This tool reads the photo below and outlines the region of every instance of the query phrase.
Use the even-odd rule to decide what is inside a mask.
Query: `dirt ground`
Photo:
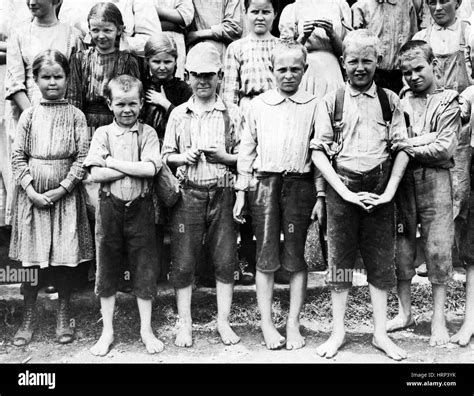
[[[231,317],[232,326],[241,338],[241,343],[233,346],[222,345],[215,329],[215,290],[204,288],[195,290],[192,307],[194,319],[194,346],[183,350],[174,346],[174,325],[177,318],[173,292],[169,285],[162,285],[153,310],[153,327],[159,337],[165,344],[165,350],[157,355],[148,355],[139,338],[139,320],[135,299],[130,295],[119,293],[115,317],[116,329],[116,340],[109,354],[102,358],[92,356],[88,350],[99,336],[101,328],[99,303],[90,288],[76,294],[72,304],[72,314],[76,327],[76,341],[68,345],[59,345],[54,342],[56,295],[41,294],[39,299],[40,321],[32,343],[24,348],[16,348],[10,341],[21,321],[22,305],[17,285],[1,286],[0,291],[0,363],[237,363],[327,363],[327,360],[316,355],[315,348],[329,336],[331,315],[329,290],[316,283],[321,282],[322,275],[313,275],[310,279],[310,286],[302,316],[303,332],[306,338],[306,347],[296,351],[268,351],[262,343],[263,339],[258,327],[259,318],[254,287],[237,286]],[[393,339],[409,352],[408,363],[474,363],[474,344],[464,348],[452,344],[442,347],[433,348],[428,345],[431,309],[429,301],[430,286],[420,277],[414,287],[414,304],[416,315],[416,325],[409,329],[391,334]],[[388,363],[393,362],[371,345],[371,310],[367,286],[353,287],[346,316],[348,327],[348,342],[336,357],[330,362],[349,363]],[[450,286],[447,316],[450,334],[454,334],[460,326],[463,318],[464,296],[462,274],[458,274],[457,278]],[[275,319],[283,333],[289,295],[287,286],[279,286],[275,294]],[[396,308],[396,297],[392,292],[389,297],[389,315],[393,316]]]

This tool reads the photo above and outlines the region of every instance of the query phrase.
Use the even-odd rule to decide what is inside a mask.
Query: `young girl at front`
[[[39,282],[23,283],[24,310],[22,324],[14,337],[13,344],[19,347],[28,344],[32,337],[36,320],[35,308],[38,291],[48,271],[59,293],[56,332],[57,342],[64,344],[73,341],[74,331],[69,319],[69,304],[74,276],[74,269],[79,263],[90,260],[94,257],[91,232],[88,224],[84,191],[81,183],[84,173],[82,164],[88,152],[89,142],[84,114],[64,99],[69,69],[68,59],[60,52],[55,50],[47,50],[37,55],[32,64],[33,77],[42,95],[40,103],[24,111],[20,117],[12,155],[12,170],[19,187],[13,206],[12,234],[9,255],[11,259],[22,262],[23,267],[39,273]]]

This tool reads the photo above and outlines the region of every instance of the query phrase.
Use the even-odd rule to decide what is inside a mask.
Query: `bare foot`
[[[90,352],[95,356],[102,356],[100,357],[107,355],[114,340],[113,333],[102,333],[101,337],[99,339],[94,346],[89,349]]]
[[[285,339],[278,331],[272,323],[268,324],[261,324],[261,328],[266,345],[268,349],[273,350],[282,348],[285,344]]]
[[[386,328],[387,332],[392,332],[401,330],[409,327],[413,325],[415,322],[411,315],[407,317],[399,313],[399,314],[392,319],[388,321],[387,322]]]
[[[436,321],[432,321],[431,330],[431,335],[429,343],[430,346],[440,346],[444,345],[448,343],[450,339],[448,331],[444,320],[443,320],[438,323],[434,322]]]
[[[235,333],[232,329],[227,321],[218,321],[217,324],[217,330],[221,338],[222,342],[226,345],[236,344],[240,342],[240,339]]]
[[[291,325],[287,325],[286,330],[287,341],[286,344],[286,349],[290,350],[294,350],[303,348],[305,345],[305,338],[301,335],[299,327],[299,324],[295,326]]]
[[[188,321],[183,321],[179,320],[176,326],[177,328],[177,334],[174,342],[176,346],[181,347],[191,347],[193,343],[192,334],[192,322]]]
[[[390,358],[394,360],[399,361],[403,360],[407,358],[407,352],[403,349],[397,346],[387,335],[381,336],[373,336],[372,342],[373,346],[382,351]]]
[[[450,341],[453,343],[457,343],[461,346],[467,346],[470,342],[471,338],[474,333],[474,324],[464,323],[460,329],[456,334],[452,336]]]
[[[159,353],[163,351],[164,349],[164,345],[161,341],[157,339],[151,330],[147,331],[141,332],[141,339],[145,346],[149,354]]]
[[[337,354],[339,349],[345,344],[345,332],[343,331],[339,333],[333,332],[327,341],[321,345],[316,349],[316,353],[320,356],[329,359],[333,357]]]

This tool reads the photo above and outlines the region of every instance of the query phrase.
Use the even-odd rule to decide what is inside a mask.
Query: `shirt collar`
[[[456,18],[455,22],[451,25],[448,27],[443,27],[435,23],[433,25],[434,29],[439,31],[442,30],[446,30],[455,31],[458,29],[459,25],[459,19]]]
[[[216,100],[212,109],[212,110],[225,111],[226,107],[223,101],[219,95],[216,95]],[[192,95],[188,101],[186,103],[186,110],[196,113],[198,112],[195,109],[196,105],[195,104],[195,95]]]
[[[138,121],[136,121],[134,125],[132,127],[128,128],[124,128],[118,125],[115,119],[114,120],[112,124],[113,126],[113,131],[116,136],[121,136],[128,132],[137,132],[138,134]]]
[[[346,85],[346,87],[349,93],[352,97],[356,97],[362,94],[366,95],[373,98],[376,96],[376,86],[374,82],[372,82],[372,84],[370,88],[366,91],[365,92],[361,92],[355,89],[347,82]]]
[[[270,105],[275,106],[283,102],[287,99],[295,103],[299,104],[303,104],[307,103],[316,98],[315,96],[301,89],[300,89],[293,95],[289,97],[286,97],[280,94],[277,89],[272,89],[260,95],[260,97],[266,104]]]

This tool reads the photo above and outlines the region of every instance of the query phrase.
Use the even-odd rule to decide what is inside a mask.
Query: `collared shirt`
[[[450,168],[454,166],[453,158],[454,152],[457,146],[457,135],[459,134],[461,126],[461,114],[457,100],[453,100],[450,104],[446,105],[441,104],[443,97],[444,90],[437,90],[432,94],[425,97],[416,96],[412,91],[407,91],[401,101],[403,111],[407,114],[410,121],[409,135],[410,137],[409,142],[412,147],[413,157],[418,161],[428,166],[435,167]],[[425,138],[430,134],[434,134],[433,138],[427,145]]]
[[[391,152],[396,153],[400,150],[410,150],[407,141],[407,131],[403,113],[398,96],[390,90],[385,90],[392,110],[392,121],[389,127],[384,120],[382,110],[376,89],[375,82],[365,93],[359,92],[348,84],[346,84],[342,122],[342,148],[336,158],[337,164],[356,172],[368,172],[389,158]],[[318,104],[316,116],[316,136],[311,143],[311,149],[324,151],[329,155],[334,154],[334,140],[333,121],[336,97],[336,91],[325,95]]]
[[[224,112],[226,108],[230,119],[230,132],[233,136],[234,146],[230,152],[237,155],[244,121],[240,110],[235,104],[229,103],[225,104],[218,95],[212,109],[201,114],[196,111],[194,94],[187,102],[177,107],[171,112],[166,129],[162,152],[164,160],[171,154],[183,153],[190,149],[198,149],[210,147],[226,148],[226,136]],[[220,163],[208,163],[203,152],[195,165],[179,167],[179,175],[185,175],[189,181],[201,185],[208,185],[216,182],[231,170],[227,165]]]
[[[160,146],[157,135],[154,129],[143,123],[143,135],[141,141],[141,149],[139,154],[138,143],[138,123],[136,123],[129,129],[122,128],[114,121],[114,123],[98,128],[95,132],[91,142],[89,153],[84,163],[84,167],[90,167],[95,166],[102,167],[106,167],[106,159],[109,155],[118,160],[137,162],[153,162],[157,173],[160,170],[162,165],[160,153]],[[102,187],[107,189],[114,195],[123,200],[128,201],[135,199],[141,194],[147,191],[149,184],[149,180],[142,178],[127,176],[119,180],[103,184]]]
[[[474,40],[474,36],[470,24],[466,23],[464,40],[465,44],[462,48],[460,47],[462,29],[461,24],[461,20],[457,19],[454,24],[446,28],[434,24],[426,29],[424,29],[414,35],[413,40],[421,40],[429,42],[435,54],[441,55],[452,54],[462,49],[469,77],[472,77],[472,72],[471,49],[473,48]]]
[[[277,90],[272,89],[254,99],[250,104],[248,112],[248,119],[243,133],[238,160],[238,177],[235,188],[239,190],[246,190],[249,186],[254,171],[284,173],[282,172],[306,173],[312,170],[311,154],[309,144],[315,130],[316,97],[306,91],[300,90],[290,97],[284,97]]]
[[[242,11],[239,0],[193,0],[195,12],[194,19],[195,30],[202,30],[211,29],[214,40],[213,44],[215,44],[222,56],[222,62],[224,58],[227,44],[240,38],[242,34]]]
[[[394,0],[382,2],[371,0],[359,0],[352,6],[353,22],[354,29],[366,28],[381,40],[381,47],[383,56],[380,68],[384,70],[390,70],[399,69],[397,59],[399,50],[403,44],[410,40],[413,35],[417,32],[417,14],[413,4],[413,0]]]

